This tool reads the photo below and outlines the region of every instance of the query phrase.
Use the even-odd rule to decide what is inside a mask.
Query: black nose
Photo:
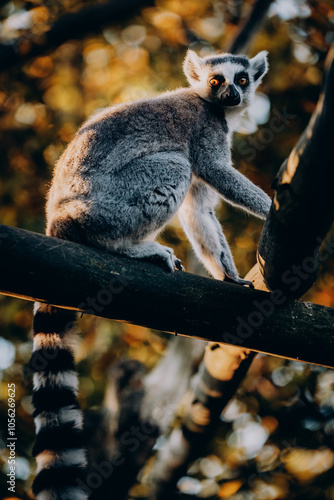
[[[240,102],[240,97],[238,92],[234,85],[230,85],[229,89],[230,91],[230,98],[233,100],[237,100],[238,98]]]
[[[234,85],[230,85],[229,88],[229,95],[223,98],[223,104],[226,106],[234,106],[238,105],[241,101],[240,95]]]

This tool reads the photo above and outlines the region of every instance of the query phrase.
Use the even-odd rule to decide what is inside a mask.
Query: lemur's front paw
[[[227,282],[240,285],[242,286],[246,286],[250,288],[254,288],[254,286],[252,282],[238,277],[237,278],[233,278],[227,275],[225,275],[224,281]]]

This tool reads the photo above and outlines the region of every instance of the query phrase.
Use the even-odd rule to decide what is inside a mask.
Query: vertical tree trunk
[[[328,54],[325,64],[324,85],[315,111],[307,127],[289,156],[280,169],[274,182],[275,192],[270,212],[261,235],[258,250],[258,261],[266,283],[271,289],[278,288],[284,292],[286,296],[298,298],[309,289],[315,281],[320,263],[319,248],[333,221],[334,207],[333,187],[334,183],[334,150],[332,146],[333,136],[334,92],[334,44]]]

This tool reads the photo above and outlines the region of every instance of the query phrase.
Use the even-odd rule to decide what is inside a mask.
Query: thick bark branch
[[[15,65],[21,64],[34,57],[50,52],[68,40],[79,39],[90,33],[100,32],[102,27],[111,24],[122,21],[137,12],[139,8],[152,4],[154,1],[146,0],[114,0],[104,4],[85,7],[79,11],[74,13],[66,14],[59,18],[43,36],[36,37],[29,32],[14,40],[13,43],[0,45],[0,65],[1,71],[5,71],[9,68]]]
[[[192,337],[235,345],[275,355],[334,367],[334,309],[303,302],[287,300],[282,292],[268,293],[181,272],[170,273],[155,265],[133,260],[69,242],[6,226],[0,226],[1,245],[0,250],[0,291],[8,295],[45,302],[61,307],[70,308],[87,313]]]
[[[324,87],[316,109],[306,129],[287,160],[283,164],[274,183],[275,193],[270,213],[266,221],[261,237],[258,250],[258,261],[266,283],[270,289],[279,288],[288,296],[299,297],[309,289],[315,281],[320,263],[319,248],[333,221],[334,207],[334,198],[333,194],[334,176],[333,122],[334,106],[334,45],[327,56]],[[328,256],[334,252],[331,244],[329,250],[323,254]]]

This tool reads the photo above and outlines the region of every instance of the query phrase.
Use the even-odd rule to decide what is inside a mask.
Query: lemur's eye
[[[240,85],[244,85],[248,83],[248,79],[245,77],[241,77],[238,82],[239,82]]]
[[[210,79],[209,82],[211,87],[215,87],[219,86],[221,82],[216,78],[214,77]]]

